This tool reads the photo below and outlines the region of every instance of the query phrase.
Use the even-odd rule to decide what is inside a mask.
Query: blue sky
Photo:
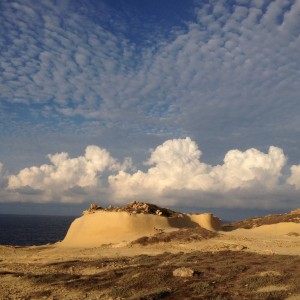
[[[270,208],[299,207],[300,169],[299,140],[300,32],[300,1],[271,1],[265,0],[243,1],[158,1],[154,0],[100,1],[4,1],[0,2],[0,167],[0,202],[13,205],[20,202],[37,203],[80,203],[100,201],[121,203],[132,198],[185,207]],[[58,183],[67,168],[69,173],[74,173],[62,188]],[[237,179],[250,170],[257,170],[244,178],[242,182],[229,180],[232,176]],[[191,179],[180,187],[181,176]],[[169,161],[168,172],[164,172],[164,161]],[[265,180],[265,187],[258,186],[259,180]],[[208,184],[198,184],[193,178]],[[277,151],[270,151],[272,145]]]

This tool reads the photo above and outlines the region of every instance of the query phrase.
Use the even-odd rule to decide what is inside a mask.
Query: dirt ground
[[[283,223],[275,228],[263,226],[251,229],[238,229],[209,234],[205,231],[191,229],[179,231],[171,236],[161,235],[153,239],[143,238],[132,243],[125,242],[92,248],[63,248],[59,244],[29,247],[20,247],[0,246],[0,299],[287,299],[291,300],[300,299],[300,243],[299,224],[292,223],[287,225]],[[173,271],[184,267],[192,270],[192,276],[182,277],[174,276]]]

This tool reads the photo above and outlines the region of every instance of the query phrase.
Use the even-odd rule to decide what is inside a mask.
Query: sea
[[[56,216],[34,215],[14,215],[10,214],[4,215],[0,215],[0,245],[27,246],[51,244],[63,240],[72,222],[78,216]]]

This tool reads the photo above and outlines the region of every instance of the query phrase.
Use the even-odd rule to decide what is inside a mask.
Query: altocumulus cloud
[[[131,159],[127,158],[121,163],[106,150],[95,146],[88,146],[83,156],[72,158],[66,153],[48,155],[51,163],[23,169],[17,174],[8,176],[8,186],[1,188],[11,195],[11,200],[37,201],[41,202],[50,201],[67,202],[102,201],[109,201],[119,203],[131,200],[145,200],[165,205],[231,207],[268,207],[277,208],[286,206],[297,207],[297,202],[300,195],[300,165],[291,166],[289,174],[283,174],[287,164],[287,159],[281,148],[271,146],[267,154],[253,148],[244,151],[236,150],[229,150],[224,158],[223,164],[212,166],[201,161],[201,151],[192,139],[188,138],[167,140],[152,151],[149,159],[145,164],[147,171],[135,170],[132,166]]]
[[[24,104],[29,107],[34,104],[41,104],[45,115],[52,114],[67,117],[79,115],[88,120],[96,119],[117,127],[142,128],[147,132],[178,133],[187,132],[203,139],[207,129],[214,127],[214,136],[222,137],[224,133],[219,127],[223,123],[230,133],[233,127],[237,134],[251,133],[253,129],[264,133],[274,129],[284,135],[299,127],[298,108],[300,58],[298,51],[300,45],[299,32],[300,1],[199,1],[193,8],[193,18],[178,29],[170,27],[169,34],[159,35],[153,23],[148,19],[147,37],[151,37],[151,48],[138,39],[131,41],[129,31],[107,30],[107,23],[110,18],[107,7],[100,1],[101,7],[88,7],[93,1],[12,1],[4,0],[0,10],[1,24],[0,32],[1,52],[1,97],[8,103]],[[86,11],[92,14],[99,14],[98,18],[88,18]],[[118,24],[118,19],[114,19],[117,27],[122,29],[122,23]],[[286,119],[284,126],[277,120]],[[199,127],[203,132],[199,137]],[[113,11],[116,17],[119,12]]]

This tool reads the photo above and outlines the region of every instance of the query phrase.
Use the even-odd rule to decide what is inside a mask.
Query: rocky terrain
[[[49,249],[27,249],[17,249],[16,259],[24,255],[26,259],[12,261],[5,256],[0,265],[0,299],[58,299],[74,300],[85,299],[101,299],[105,300],[138,299],[142,300],[167,299],[234,299],[238,300],[243,299],[286,299],[295,300],[300,293],[300,256],[262,255],[240,251],[231,251],[205,252],[200,251],[171,253],[167,252],[155,255],[146,254],[131,256],[105,257],[90,255],[77,255],[76,259],[61,258],[57,259],[50,256],[47,260],[41,257],[41,252]]]
[[[135,201],[133,202],[129,202],[127,205],[123,206],[114,206],[110,205],[106,208],[101,207],[96,204],[91,204],[88,210],[87,210],[82,213],[87,214],[94,213],[97,211],[118,212],[127,212],[133,214],[151,214],[160,216],[171,217],[177,216],[181,213],[179,213],[167,208],[163,208],[153,204],[143,202],[139,202]]]
[[[223,229],[214,232],[198,226],[167,231],[157,230],[150,235],[146,235],[135,240],[119,243],[104,244],[98,247],[61,247],[61,243],[51,245],[24,247],[0,246],[0,300],[33,299],[65,300],[94,299],[114,300],[129,299],[151,300],[158,299],[219,299],[229,300],[252,299],[295,300],[300,299],[300,236],[299,209],[288,213],[248,219],[244,221],[223,225]],[[147,203],[133,202],[121,207],[113,207],[103,208],[93,205],[85,212],[82,221],[98,219],[100,225],[104,214],[107,222],[110,215],[114,224],[119,220],[118,213],[122,216],[126,215],[127,226],[131,226],[131,220],[155,220],[159,223],[166,218],[185,218],[185,215]],[[87,239],[90,231],[86,231]]]
[[[287,213],[279,214],[273,214],[261,217],[248,218],[246,220],[229,223],[223,225],[223,230],[232,230],[236,229],[241,228],[249,229],[264,225],[279,224],[277,223],[287,222],[300,223],[300,209],[298,209]]]

